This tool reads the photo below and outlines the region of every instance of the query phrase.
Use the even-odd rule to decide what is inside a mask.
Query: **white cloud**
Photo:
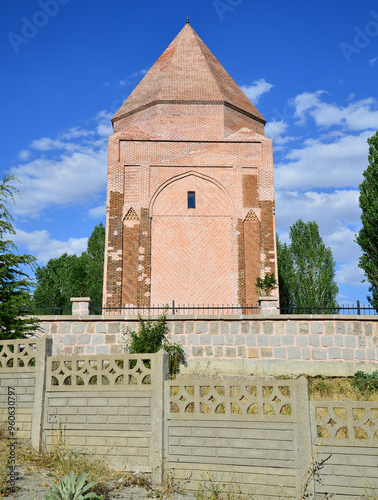
[[[348,106],[340,106],[323,102],[319,97],[326,93],[320,90],[314,93],[305,92],[296,96],[290,103],[295,107],[295,116],[299,119],[297,123],[301,125],[305,123],[308,116],[313,118],[317,126],[325,127],[338,126],[346,127],[348,129],[358,131],[369,129],[378,129],[378,101],[374,98],[368,98],[353,102],[349,102]]]
[[[66,143],[63,142],[59,140],[54,140],[48,137],[44,137],[37,140],[32,141],[31,146],[33,148],[40,151],[47,151],[55,149],[66,149]]]
[[[119,84],[120,86],[124,86],[128,83],[124,80],[120,80]]]
[[[18,156],[22,161],[26,161],[30,158],[31,152],[28,150],[24,149],[19,152]]]
[[[86,250],[88,238],[69,238],[68,241],[62,241],[51,238],[50,233],[46,230],[37,230],[29,233],[17,228],[16,233],[13,237],[13,240],[17,246],[22,245],[27,248],[27,251],[36,256],[40,264],[45,264],[49,259],[59,257],[64,253],[71,254],[75,254],[79,255]]]
[[[340,188],[353,186],[357,186],[363,181],[362,174],[367,166],[368,146],[366,142],[367,138],[372,135],[373,131],[365,131],[357,135],[344,135],[331,142],[326,139],[313,139],[305,141],[302,148],[292,149],[286,156],[286,161],[276,164],[275,173],[275,188],[280,189],[314,189],[318,187],[336,187]]]
[[[95,132],[91,130],[81,129],[77,127],[73,127],[59,135],[59,138],[69,140],[74,138],[75,139],[82,137],[94,136]]]
[[[95,218],[99,218],[103,217],[106,213],[106,203],[105,203],[101,205],[90,209],[89,212],[88,211],[90,217]]]
[[[374,58],[369,60],[369,63],[371,67],[374,67],[377,61],[378,61],[378,57],[376,57]]]
[[[305,221],[316,220],[322,230],[323,234],[329,235],[340,229],[340,225],[356,228],[360,225],[360,212],[358,200],[359,194],[358,190],[338,190],[329,193],[310,191],[303,192],[293,191],[276,191],[276,215],[277,227],[285,232],[289,226],[299,218]]]
[[[290,125],[282,120],[278,121],[274,120],[267,123],[265,127],[265,136],[271,138],[277,152],[277,149],[282,149],[282,146],[290,141],[294,140],[296,138],[286,135],[286,131]],[[279,146],[279,148],[276,147]]]
[[[240,87],[246,95],[252,102],[252,103],[257,104],[260,98],[264,93],[269,92],[273,85],[269,83],[263,78],[253,82],[251,85],[241,85]]]
[[[61,155],[58,159],[48,159],[40,158],[28,163],[11,168],[11,172],[21,181],[21,198],[14,207],[14,213],[26,216],[36,216],[48,207],[82,203],[91,199],[106,188],[107,151],[105,147],[101,149],[88,149],[84,151]]]
[[[340,265],[340,269],[336,270],[336,279],[339,284],[347,285],[358,286],[366,288],[366,292],[368,287],[368,283],[361,283],[364,278],[364,274],[362,270],[358,266],[358,261],[351,261],[353,262],[348,262]]]

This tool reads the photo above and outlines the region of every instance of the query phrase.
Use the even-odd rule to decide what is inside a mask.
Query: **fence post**
[[[72,304],[72,315],[79,315],[81,316],[86,315],[90,315],[91,298],[87,297],[74,297],[70,299]]]
[[[358,299],[357,302],[357,315],[360,315],[361,313],[360,305],[360,301]]]
[[[35,380],[35,385],[34,404],[32,418],[31,439],[31,443],[34,449],[38,451],[42,451],[43,422],[44,414],[44,406],[46,390],[46,381],[47,357],[52,355],[52,349],[53,339],[47,336],[43,336],[36,341]]]
[[[164,429],[165,425],[164,404],[164,397],[165,381],[169,376],[169,356],[166,351],[161,350],[153,356],[152,369],[151,377],[153,386],[153,395],[151,412],[152,428],[150,446],[150,462],[152,470],[151,480],[153,484],[160,485],[163,483],[164,471]]]
[[[299,476],[297,484],[297,498],[300,498],[301,491],[303,486],[303,482],[312,460],[313,451],[312,447],[311,424],[310,405],[308,382],[305,377],[301,376],[296,382],[296,401],[297,423],[297,444],[299,456]],[[310,494],[314,495],[314,481],[312,480],[307,491]]]

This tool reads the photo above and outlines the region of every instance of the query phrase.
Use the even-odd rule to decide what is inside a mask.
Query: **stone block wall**
[[[359,369],[371,372],[378,368],[378,333],[376,316],[344,316],[320,315],[312,316],[300,315],[208,316],[172,315],[167,317],[171,342],[178,342],[182,344],[188,359],[188,367],[184,369],[202,371],[206,369],[230,373],[269,375],[293,374],[326,375],[352,375]],[[138,330],[138,318],[134,316],[65,316],[53,317],[41,317],[41,330],[38,335],[49,335],[53,337],[53,354],[112,354],[124,352],[130,337],[129,332]]]

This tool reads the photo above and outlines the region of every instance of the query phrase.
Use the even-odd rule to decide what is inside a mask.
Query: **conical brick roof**
[[[190,25],[186,24],[177,36],[144,77],[112,119],[115,122],[155,104],[190,104],[194,103],[203,104],[216,104],[221,103],[264,124],[265,120],[259,112],[207,47]]]

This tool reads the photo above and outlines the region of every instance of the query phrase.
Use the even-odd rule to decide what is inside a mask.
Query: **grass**
[[[347,398],[356,401],[378,401],[378,390],[373,391],[367,390],[361,392],[354,384],[355,377],[323,377],[319,376],[315,377],[307,376],[309,384],[310,399],[316,401],[342,401]]]

